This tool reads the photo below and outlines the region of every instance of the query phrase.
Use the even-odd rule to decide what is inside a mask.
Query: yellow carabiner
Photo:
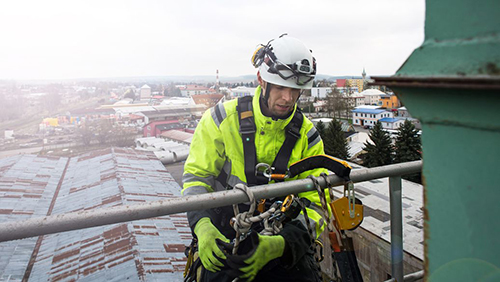
[[[283,213],[287,211],[290,207],[292,204],[295,197],[293,194],[291,194],[287,196],[283,202],[280,209]]]

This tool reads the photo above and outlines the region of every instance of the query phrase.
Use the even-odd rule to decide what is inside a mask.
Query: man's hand
[[[270,261],[274,259],[282,256],[285,248],[285,240],[281,235],[269,236],[262,235],[258,235],[259,242],[257,248],[251,257],[243,261],[247,265],[238,269],[245,274],[239,277],[249,280],[247,281],[252,281],[260,270]]]
[[[204,217],[199,220],[194,228],[194,232],[198,239],[198,248],[199,256],[204,267],[208,270],[212,272],[220,271],[220,267],[224,266],[218,258],[226,260],[226,257],[216,243],[216,238],[224,242],[229,243],[229,240],[225,236],[221,234],[219,230],[213,225],[208,217]]]

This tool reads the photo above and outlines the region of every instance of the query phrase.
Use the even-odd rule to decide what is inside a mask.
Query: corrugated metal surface
[[[190,144],[192,140],[194,134],[186,132],[177,130],[170,130],[165,132],[164,132],[160,135],[164,138],[184,142]]]
[[[124,280],[133,281],[181,281],[182,273],[185,263],[184,246],[190,242],[191,234],[185,215],[173,215],[164,217],[86,229],[44,236],[32,268],[29,281],[120,281]],[[152,153],[114,148],[90,153],[70,159],[52,214],[56,214],[150,201],[180,196],[180,187]],[[20,260],[25,268],[30,256]],[[4,270],[3,279],[11,274]],[[4,260],[2,255],[0,266]]]
[[[67,162],[67,158],[39,157],[31,155],[21,155],[0,159],[0,221],[12,221],[28,219],[28,218],[46,216],[50,208],[51,203],[57,187]],[[37,237],[20,240],[0,243],[0,281],[21,281],[24,275],[37,241]]]

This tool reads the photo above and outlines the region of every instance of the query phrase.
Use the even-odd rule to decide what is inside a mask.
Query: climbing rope
[[[263,221],[264,229],[259,234],[266,235],[276,235],[282,230],[282,223],[278,220],[274,220],[270,223],[270,218],[278,218],[281,212],[278,208],[280,203],[276,202],[267,210],[263,213],[254,216],[256,204],[255,197],[252,191],[245,185],[240,183],[234,186],[234,188],[245,192],[250,202],[250,206],[248,211],[239,213],[238,203],[233,205],[233,209],[235,216],[232,220],[233,229],[236,231],[236,235],[232,252],[234,256],[237,252],[242,238],[245,238],[253,224],[259,222]]]

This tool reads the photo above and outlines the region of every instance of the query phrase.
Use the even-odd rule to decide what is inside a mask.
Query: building
[[[397,109],[398,115],[398,116],[402,117],[406,117],[411,118],[411,116],[406,107],[401,107]]]
[[[313,87],[311,90],[311,97],[317,98],[320,99],[324,99],[326,98],[328,94],[332,92],[332,88],[330,87]]]
[[[358,92],[362,92],[364,88],[364,80],[362,79],[346,79],[346,83],[345,87],[346,87],[350,89],[357,89]]]
[[[191,97],[192,95],[205,94],[210,94],[212,93],[210,88],[198,85],[192,84],[193,85],[188,85],[184,87],[179,87],[182,96],[185,97]]]
[[[151,98],[151,87],[146,84],[140,88],[140,99],[143,100],[147,100]]]
[[[357,84],[352,84],[352,82],[349,82],[349,79],[337,79],[336,82],[336,87],[339,92],[343,94],[345,93],[349,93],[360,92],[360,89]]]
[[[180,121],[176,119],[174,120],[165,120],[153,121],[146,124],[143,129],[143,137],[156,137],[160,136],[163,132],[170,130],[177,129],[182,129],[186,126],[178,122]]]
[[[250,96],[254,95],[256,88],[251,87],[239,86],[238,87],[230,89],[229,93],[231,98],[235,98],[239,97]]]
[[[380,105],[384,108],[389,109],[396,109],[402,106],[397,96],[393,94],[381,94],[380,99],[382,104]]]
[[[365,105],[371,105],[382,106],[381,97],[383,95],[385,95],[385,93],[379,90],[375,89],[368,89],[363,91],[359,94],[365,97]]]
[[[381,122],[382,126],[384,129],[395,130],[399,129],[400,126],[404,123],[405,119],[403,118],[391,118],[387,117],[379,120]]]
[[[394,118],[393,113],[384,109],[379,109],[359,107],[352,110],[352,115],[353,125],[365,126],[370,127],[374,126],[377,121],[383,118]]]

